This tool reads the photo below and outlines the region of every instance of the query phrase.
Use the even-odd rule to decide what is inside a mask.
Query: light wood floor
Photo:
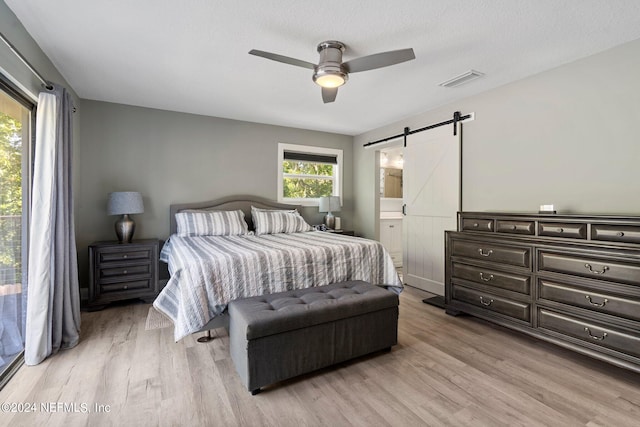
[[[552,425],[617,426],[640,425],[640,375],[632,373],[470,317],[449,317],[440,309],[421,303],[422,293],[410,288],[401,294],[399,344],[389,353],[381,353],[285,382],[253,396],[241,386],[229,356],[227,334],[218,330],[219,338],[208,344],[198,344],[192,336],[174,344],[171,328],[145,332],[144,326],[148,305],[136,304],[109,308],[99,312],[83,313],[82,340],[77,348],[60,353],[36,367],[23,367],[0,393],[0,403],[51,402],[75,403],[81,412],[84,403],[92,413],[41,412],[27,414],[0,413],[0,424],[15,426],[74,426],[78,425],[149,426],[321,426],[408,426],[429,425],[482,426]],[[110,405],[110,413],[96,413],[94,404]]]

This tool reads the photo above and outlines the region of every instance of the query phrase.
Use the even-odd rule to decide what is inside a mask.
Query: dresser
[[[138,240],[131,243],[105,242],[97,242],[89,245],[90,275],[89,296],[88,309],[97,310],[112,302],[139,298],[149,303],[153,301],[160,291],[158,283],[158,254],[159,242],[156,238],[146,240]]]
[[[634,217],[462,212],[458,214],[458,231],[447,231],[445,238],[445,311],[451,315],[466,313],[640,373],[640,217]]]

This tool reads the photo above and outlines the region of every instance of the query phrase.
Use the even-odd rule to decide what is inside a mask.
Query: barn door
[[[460,131],[454,136],[452,126],[447,125],[407,136],[407,144],[404,150],[403,202],[405,206],[405,216],[403,222],[403,280],[407,284],[438,295],[444,295],[444,230],[456,230],[456,216],[459,209],[460,173]]]

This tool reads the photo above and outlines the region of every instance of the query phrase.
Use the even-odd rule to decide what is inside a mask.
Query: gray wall
[[[354,190],[357,195],[354,217],[361,233],[368,237],[375,237],[376,195],[374,150],[362,149],[364,143],[402,132],[404,127],[417,128],[450,119],[454,111],[475,112],[476,120],[463,125],[463,209],[469,211],[509,211],[536,212],[541,204],[554,204],[560,213],[640,215],[640,146],[637,128],[640,119],[640,44],[638,40],[560,67],[354,137]]]
[[[42,76],[47,80],[63,85],[69,90],[77,105],[78,101],[77,96],[45,54],[27,32],[20,22],[4,2],[0,0],[0,28],[3,34]],[[0,71],[8,77],[35,101],[36,101],[42,83],[31,72],[11,51],[4,43],[0,41]]]
[[[81,129],[82,151],[80,162],[81,183],[78,194],[80,208],[77,213],[77,236],[81,284],[87,286],[87,246],[93,241],[115,239],[113,224],[116,218],[106,215],[107,193],[114,191],[138,191],[143,195],[145,213],[133,216],[136,222],[136,238],[166,238],[169,233],[169,205],[173,203],[204,201],[235,194],[250,194],[277,199],[277,146],[279,142],[344,149],[343,209],[340,213],[345,227],[352,226],[353,197],[352,152],[353,137],[349,136],[144,108],[86,100],[82,100],[83,118]],[[315,214],[317,223],[322,222],[322,215],[317,213],[317,207],[304,208],[307,214]]]

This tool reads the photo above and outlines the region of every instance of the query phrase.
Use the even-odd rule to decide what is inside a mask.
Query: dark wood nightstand
[[[329,232],[337,234],[339,234],[351,236],[355,236],[355,232],[352,230],[330,230],[332,231],[327,231]]]
[[[89,298],[88,305],[88,310],[100,310],[110,303],[116,301],[139,298],[146,302],[151,303],[159,293],[158,276],[158,261],[159,241],[155,239],[149,239],[120,244],[114,241],[104,242],[95,242],[89,246],[90,272]]]

